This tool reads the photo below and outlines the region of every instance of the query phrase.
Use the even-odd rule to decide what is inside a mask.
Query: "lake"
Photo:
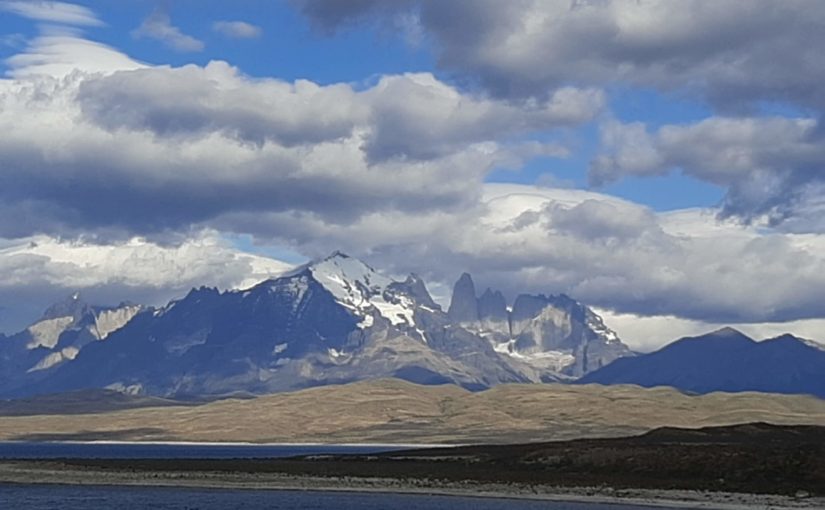
[[[55,509],[135,510],[149,508],[153,510],[218,510],[229,509],[318,510],[537,510],[641,510],[648,507],[583,503],[568,503],[420,495],[316,491],[207,489],[156,487],[85,486],[33,484],[0,484],[0,507],[38,510]],[[314,454],[369,453],[410,448],[384,445],[274,445],[228,444],[88,443],[47,442],[0,442],[0,459],[45,459],[68,458],[132,459],[165,458],[193,459],[272,458]]]
[[[271,458],[318,454],[366,454],[410,448],[409,446],[367,445],[279,445],[191,443],[187,444],[129,443],[81,443],[59,442],[0,442],[0,459],[44,459],[67,458],[140,459],[160,458],[195,459],[203,458],[218,459],[243,458]]]
[[[88,510],[139,510],[150,508],[154,510],[249,510],[261,509],[276,510],[562,510],[650,510],[649,507],[617,505],[472,498],[441,496],[298,491],[228,490],[194,489],[28,485],[0,485],[0,500],[5,508],[33,510]]]

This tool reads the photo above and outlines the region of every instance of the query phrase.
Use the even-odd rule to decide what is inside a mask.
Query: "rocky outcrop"
[[[517,296],[509,312],[503,294],[488,288],[479,299],[470,293],[474,291],[471,278],[465,273],[456,284],[453,299],[457,304],[449,309],[456,310],[456,315],[463,310],[478,310],[478,319],[472,321],[470,314],[461,314],[465,319],[462,324],[488,339],[497,351],[508,355],[539,370],[555,372],[572,377],[578,377],[608,364],[616,359],[633,355],[629,348],[623,344],[615,333],[605,326],[601,318],[588,307],[563,294],[555,296],[521,294]]]
[[[448,312],[449,317],[454,321],[460,323],[476,323],[479,319],[479,312],[474,283],[471,276],[467,273],[463,273],[454,285],[452,296]]]

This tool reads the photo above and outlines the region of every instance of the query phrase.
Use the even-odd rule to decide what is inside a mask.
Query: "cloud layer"
[[[825,4],[815,0],[688,0],[677,2],[662,0],[518,0],[509,2],[464,0],[383,2],[356,0],[331,3],[315,0],[299,0],[295,3],[316,26],[328,33],[365,21],[392,23],[400,16],[414,16],[420,29],[432,39],[440,67],[470,80],[497,97],[516,102],[545,97],[563,86],[627,88],[649,90],[708,103],[718,115],[690,126],[666,126],[649,135],[641,124],[618,126],[611,122],[604,128],[606,147],[591,169],[591,182],[597,184],[630,175],[640,176],[663,175],[673,170],[728,188],[722,214],[750,221],[763,215],[796,231],[823,231],[821,191],[824,187],[821,122],[825,111],[825,61],[819,51],[825,44]],[[760,111],[778,106],[800,118],[764,118]]]
[[[564,88],[545,101],[519,106],[479,96],[464,94],[427,73],[385,76],[364,90],[345,83],[322,86],[306,80],[249,79],[224,62],[213,62],[206,66],[146,67],[102,45],[65,36],[37,38],[27,52],[10,59],[13,79],[0,82],[0,125],[9,134],[0,141],[0,157],[6,165],[0,179],[3,208],[0,236],[17,237],[40,233],[67,235],[78,231],[110,235],[167,235],[205,224],[229,213],[300,212],[316,214],[335,225],[375,212],[459,209],[476,200],[485,174],[499,166],[518,167],[526,157],[567,154],[557,143],[534,140],[532,135],[580,124],[593,118],[603,106],[603,97],[597,90]]]
[[[662,175],[676,169],[696,178],[723,186],[729,190],[722,208],[722,215],[753,221],[765,216],[770,223],[794,230],[823,231],[822,206],[819,190],[825,185],[825,176],[822,171],[825,166],[825,141],[815,119],[770,117],[754,118],[727,118],[713,117],[691,125],[664,125],[652,133],[641,123],[628,124],[608,123],[602,128],[603,152],[591,164],[590,179],[598,184],[629,175],[641,176]]]
[[[399,16],[415,15],[421,27],[434,39],[441,67],[470,76],[498,95],[510,97],[539,96],[566,84],[626,84],[659,88],[663,90],[690,89],[727,108],[738,108],[760,99],[785,100],[820,107],[825,106],[825,94],[819,84],[825,79],[825,65],[818,52],[825,42],[821,25],[825,15],[825,5],[816,0],[792,0],[780,3],[773,0],[688,0],[677,2],[663,0],[447,0],[436,2],[405,0],[388,3],[375,0],[295,0],[296,4],[315,25],[329,32],[362,20],[391,21]]]
[[[819,57],[825,8],[815,1],[644,0],[376,2],[369,0],[329,2],[294,2],[326,34],[365,22],[388,23],[411,43],[434,48],[439,71],[374,76],[362,83],[328,83],[249,77],[226,61],[176,67],[147,65],[76,31],[102,23],[91,10],[66,4],[6,2],[0,8],[33,19],[76,26],[47,29],[7,62],[7,78],[0,81],[0,264],[6,283],[0,290],[0,308],[10,309],[20,295],[29,314],[77,287],[97,289],[99,299],[163,301],[192,285],[236,286],[267,275],[279,264],[239,253],[221,239],[239,234],[315,257],[340,248],[397,274],[421,272],[443,297],[456,275],[471,270],[480,285],[501,288],[512,299],[517,291],[567,293],[619,316],[678,317],[693,324],[803,320],[822,317],[825,294],[825,214],[822,131],[824,60]],[[643,206],[592,191],[485,183],[493,170],[518,170],[538,158],[565,158],[579,149],[581,129],[599,125],[602,133],[588,175],[593,186],[678,172],[728,189],[721,208],[658,213]],[[610,112],[616,88],[655,91],[706,103],[713,113],[697,122],[654,124],[615,120]],[[156,11],[133,33],[184,52],[204,50],[203,42],[180,31],[163,11]],[[255,38],[259,28],[236,20],[206,25],[228,37]]]
[[[143,22],[139,27],[132,32],[132,35],[137,38],[149,38],[159,41],[177,51],[184,52],[198,52],[203,50],[205,46],[202,41],[184,33],[180,29],[172,24],[171,19],[168,13],[161,9],[156,9]]]
[[[39,0],[37,1],[0,1],[0,11],[7,11],[31,19],[39,21],[71,25],[88,26],[100,26],[104,24],[91,9],[74,4],[52,1]]]
[[[213,23],[213,30],[227,37],[239,39],[252,39],[260,37],[262,33],[261,27],[242,21],[227,21],[218,21]]]
[[[489,286],[503,290],[512,300],[517,292],[565,292],[595,306],[642,315],[673,315],[708,322],[750,322],[783,321],[822,316],[820,303],[825,296],[825,258],[820,254],[825,242],[820,236],[784,234],[717,220],[713,210],[691,210],[657,214],[644,207],[596,193],[518,185],[487,184],[479,205],[459,212],[433,212],[414,214],[371,214],[346,225],[332,225],[317,216],[274,213],[259,215],[234,214],[230,223],[261,238],[297,246],[306,253],[319,255],[334,246],[386,264],[399,275],[413,270],[436,282],[452,282],[462,270],[472,271],[480,287]]]
[[[282,272],[291,266],[272,259],[239,252],[213,232],[202,233],[174,246],[165,246],[135,238],[119,243],[100,244],[81,240],[62,240],[45,236],[36,236],[12,241],[0,239],[0,272],[3,276],[0,286],[0,332],[18,332],[37,318],[50,303],[61,301],[77,290],[83,290],[85,300],[93,304],[113,305],[123,301],[131,301],[145,304],[162,305],[185,294],[189,289],[204,285],[225,288],[244,288]]]

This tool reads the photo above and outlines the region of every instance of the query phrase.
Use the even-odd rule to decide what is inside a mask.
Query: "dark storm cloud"
[[[825,62],[819,54],[825,42],[825,33],[820,29],[825,18],[825,4],[816,0],[687,0],[676,2],[664,0],[477,0],[405,1],[398,2],[298,0],[294,3],[312,22],[328,31],[356,20],[387,19],[406,11],[417,15],[423,28],[434,37],[441,67],[476,79],[494,93],[508,97],[543,96],[563,84],[610,84],[619,82],[668,90],[687,89],[697,92],[723,108],[738,108],[756,100],[787,100],[804,105],[825,106],[825,93],[819,85],[825,76]]]
[[[211,133],[218,133],[260,145],[269,140],[287,146],[318,143],[349,137],[356,125],[363,122],[365,111],[358,111],[353,90],[345,84],[322,87],[308,81],[289,83],[276,80],[245,82],[226,64],[214,61],[205,68],[193,65],[176,68],[155,68],[121,72],[97,79],[86,80],[80,86],[78,97],[83,114],[110,130],[121,128],[151,131],[160,137],[177,136],[196,137]]]
[[[379,0],[348,0],[327,2],[312,0],[292,0],[292,3],[299,7],[304,14],[308,16],[316,23],[318,27],[329,32],[333,32],[343,24],[353,21],[388,4]],[[412,2],[404,0],[399,0],[396,5],[391,5],[389,9],[408,7]]]

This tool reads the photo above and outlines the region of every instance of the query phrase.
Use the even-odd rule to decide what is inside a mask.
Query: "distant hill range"
[[[702,336],[682,338],[653,353],[618,360],[579,379],[579,383],[620,384],[634,384],[646,387],[669,386],[688,392],[702,394],[718,391],[731,392],[753,391],[788,394],[811,394],[825,399],[825,350],[813,343],[788,335],[758,342],[731,328],[726,328]]]
[[[483,443],[494,444],[602,437],[614,437],[645,432],[662,426],[677,425],[690,428],[753,422],[820,425],[825,423],[825,400],[810,396],[751,393],[716,393],[692,397],[669,387],[648,389],[625,385],[505,384],[475,393],[454,385],[418,385],[396,379],[380,379],[340,385],[332,385],[271,394],[248,399],[228,399],[199,404],[161,401],[150,408],[145,396],[113,399],[112,395],[100,394],[94,407],[77,401],[68,405],[57,399],[34,399],[26,405],[7,409],[15,418],[0,417],[0,441],[77,440],[249,442],[278,443]],[[144,407],[122,411],[129,398]],[[68,408],[84,408],[86,412],[72,412]]]
[[[755,391],[825,395],[825,352],[790,335],[758,343],[731,329],[700,337],[680,340],[654,353],[636,356],[591,308],[565,295],[519,295],[510,303],[501,292],[488,288],[479,295],[471,276],[465,273],[456,281],[449,308],[445,311],[431,297],[423,280],[414,274],[399,282],[387,277],[356,258],[338,252],[244,290],[226,291],[202,287],[160,308],[125,303],[114,307],[89,306],[78,293],[47,310],[39,321],[11,337],[0,336],[0,398],[19,398],[101,388],[134,395],[193,400],[273,393],[310,387],[390,377],[421,384],[455,384],[474,391],[505,383],[575,382],[608,384],[669,385],[688,392]]]

